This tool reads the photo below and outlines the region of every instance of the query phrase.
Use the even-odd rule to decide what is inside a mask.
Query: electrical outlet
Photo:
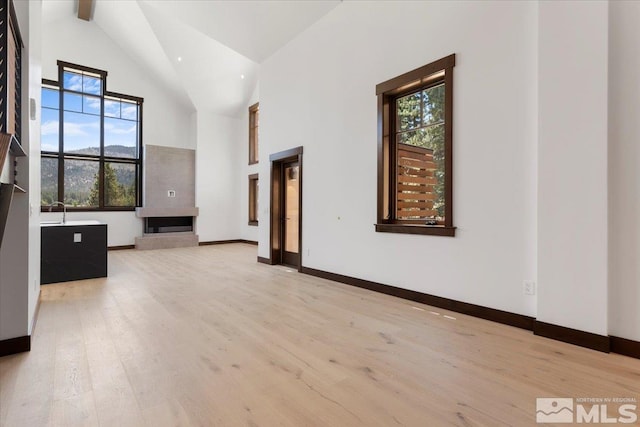
[[[536,283],[532,281],[524,281],[523,284],[523,293],[526,295],[535,295],[536,293]]]
[[[176,194],[175,190],[168,190],[168,197],[173,198],[177,197],[176,196]]]

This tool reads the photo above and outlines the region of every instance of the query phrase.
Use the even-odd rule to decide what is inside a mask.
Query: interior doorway
[[[302,146],[270,155],[271,169],[271,228],[270,232],[271,238],[271,263],[288,265],[299,270],[301,266],[302,230]]]

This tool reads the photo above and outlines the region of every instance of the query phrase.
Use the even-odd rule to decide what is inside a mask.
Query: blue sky
[[[66,93],[64,101],[65,106],[64,119],[64,134],[65,152],[89,147],[99,147],[100,141],[100,98],[86,95]],[[105,146],[116,145],[135,147],[137,143],[137,104],[117,99],[105,99],[105,119],[104,128]],[[42,93],[42,114],[41,137],[42,151],[58,151],[59,116],[58,107],[58,90],[43,88]],[[77,75],[73,75],[69,80],[69,87],[65,75],[65,85],[71,89],[82,89],[82,85],[78,87]],[[96,92],[95,87],[89,87],[86,82],[87,78],[85,75],[85,92]]]
[[[102,83],[100,78],[73,73],[65,71],[63,77],[63,87],[74,91],[87,93],[91,94],[100,95],[102,91]]]

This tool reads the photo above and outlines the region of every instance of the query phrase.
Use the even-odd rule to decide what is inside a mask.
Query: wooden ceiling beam
[[[92,12],[93,0],[78,0],[78,18],[86,21],[90,21],[91,19]]]

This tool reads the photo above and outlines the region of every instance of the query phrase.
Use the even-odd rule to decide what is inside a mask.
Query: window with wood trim
[[[376,231],[415,234],[454,236],[452,193],[453,68],[455,64],[455,55],[451,55],[377,85],[376,90],[378,98],[378,199]]]
[[[258,204],[259,176],[258,174],[250,174],[249,177],[249,186],[248,213],[248,224],[252,226],[258,226]]]
[[[259,162],[258,154],[258,136],[259,114],[259,102],[249,107],[249,164],[254,164]]]
[[[73,208],[84,210],[131,210],[141,205],[142,159],[142,98],[106,91],[106,71],[58,61],[59,81],[43,80],[42,92],[41,157],[41,203],[44,209],[58,200]]]

